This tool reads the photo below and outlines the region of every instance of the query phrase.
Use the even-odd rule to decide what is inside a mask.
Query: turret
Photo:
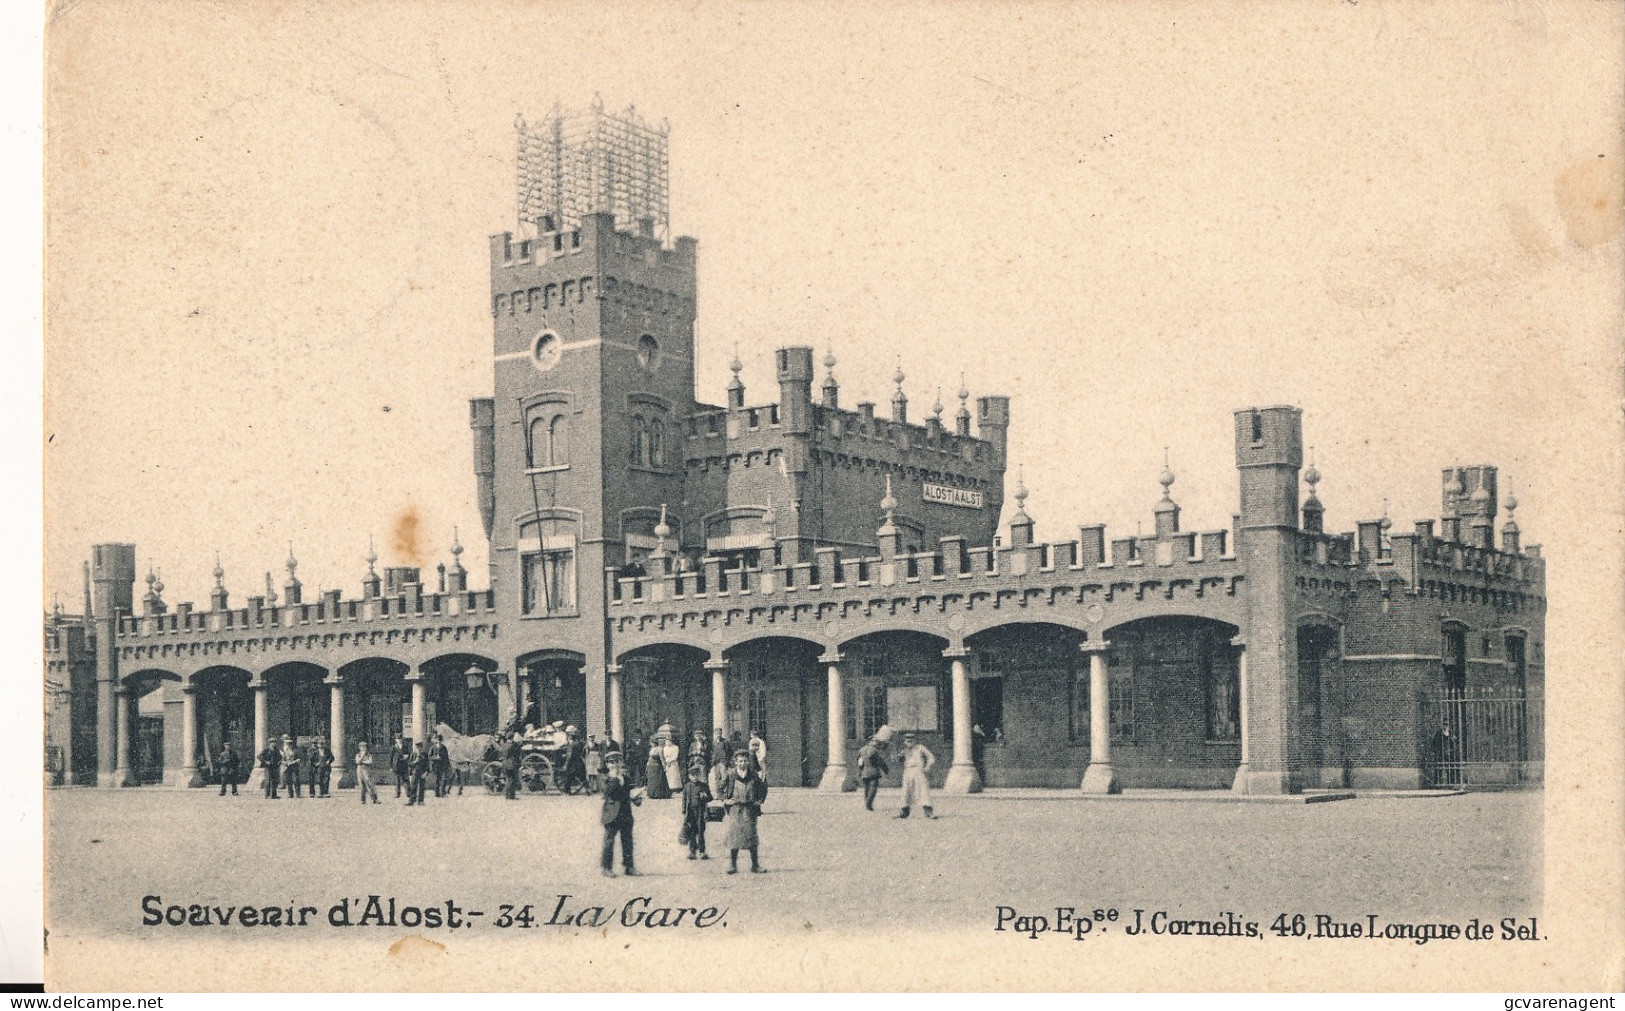
[[[224,584],[224,571],[217,553],[217,561],[213,571],[213,576],[215,580],[215,584],[210,593],[211,609],[215,611],[223,611],[228,608],[229,596]]]
[[[731,409],[740,409],[744,408],[745,388],[740,377],[743,367],[736,348],[734,357],[729,366],[732,376],[727,389],[727,406]]]
[[[1509,554],[1520,554],[1520,531],[1515,519],[1515,513],[1518,503],[1517,499],[1511,491],[1509,482],[1509,493],[1505,501],[1505,506],[1507,514],[1502,533],[1503,541],[1502,550]]]
[[[1309,492],[1302,508],[1302,528],[1306,533],[1319,534],[1324,533],[1324,508],[1316,493],[1316,487],[1320,479],[1320,474],[1312,461],[1310,465],[1303,475],[1303,481],[1308,486]],[[1427,536],[1431,539],[1431,525]]]
[[[122,785],[116,781],[118,747],[115,706],[123,704],[115,695],[118,672],[114,641],[119,617],[132,611],[136,576],[135,547],[131,544],[101,544],[93,547],[91,572],[94,589],[94,608],[97,643],[96,655],[97,701],[97,754],[98,784],[105,787]]]
[[[803,433],[811,430],[813,362],[813,352],[810,347],[794,346],[780,349],[776,353],[777,377],[780,388],[780,423],[785,433]]]
[[[461,555],[465,549],[461,546],[457,528],[454,527],[454,533],[453,542],[450,549],[454,561],[448,572],[448,577],[446,583],[446,592],[455,593],[461,593],[467,591],[467,571],[461,562]]]
[[[1497,468],[1487,465],[1446,468],[1443,473],[1443,517],[1457,519],[1456,529],[1471,546],[1487,549],[1494,549],[1494,525],[1497,509]]]
[[[1025,512],[1025,502],[1028,496],[1023,477],[1019,473],[1013,496],[1016,502],[1016,509],[1010,520],[1010,545],[1015,548],[1026,547],[1033,542],[1034,520]]]
[[[293,553],[292,546],[290,542],[289,554],[284,566],[287,572],[287,580],[284,586],[284,603],[289,606],[302,604],[302,584],[296,575],[298,563]]]
[[[822,385],[822,405],[831,410],[838,410],[838,384],[833,371],[836,364],[836,360],[832,350],[825,355],[824,363],[827,373]]]
[[[1006,396],[993,395],[978,398],[978,433],[980,438],[992,444],[1001,461],[1005,456],[1010,418],[1010,399]]]
[[[1301,412],[1292,406],[1242,409],[1235,413],[1235,444],[1240,490],[1240,506],[1237,554],[1246,572],[1247,616],[1243,631],[1245,674],[1244,756],[1232,786],[1236,791],[1251,794],[1297,793],[1303,786],[1301,726],[1299,707],[1296,628],[1292,612],[1293,572],[1297,563],[1298,474],[1302,461]]]
[[[1298,500],[1298,473],[1302,463],[1301,411],[1295,407],[1278,406],[1237,411],[1235,415],[1236,460],[1240,475],[1241,522],[1243,527],[1280,527],[1297,529],[1299,525]]]
[[[1171,486],[1176,480],[1168,464],[1165,450],[1165,465],[1159,477],[1159,482],[1163,489],[1163,494],[1154,511],[1155,534],[1157,538],[1166,538],[1179,532],[1179,508],[1171,497]]]

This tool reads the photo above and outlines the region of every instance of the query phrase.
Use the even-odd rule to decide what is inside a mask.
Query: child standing
[[[682,802],[683,821],[682,836],[688,847],[688,859],[709,859],[706,849],[705,834],[707,823],[706,813],[713,794],[705,782],[706,770],[702,760],[690,764],[688,781],[684,788]]]

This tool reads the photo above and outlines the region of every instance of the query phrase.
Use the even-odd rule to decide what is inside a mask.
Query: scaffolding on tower
[[[532,237],[542,232],[575,230],[586,216],[598,212],[613,213],[619,229],[636,228],[665,242],[669,227],[668,194],[668,124],[648,125],[630,105],[623,114],[607,113],[597,97],[587,110],[566,110],[556,104],[547,120],[533,127],[521,114],[516,119],[517,149],[517,208],[521,232]]]

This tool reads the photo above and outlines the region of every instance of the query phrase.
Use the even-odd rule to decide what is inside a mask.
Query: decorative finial
[[[1303,475],[1303,479],[1310,489],[1310,498],[1315,496],[1315,488],[1321,479],[1321,475],[1315,465],[1315,457],[1314,448],[1310,447],[1310,465]]]
[[[957,394],[963,408],[970,395],[966,382],[965,373],[961,374],[961,383],[960,388]]]
[[[294,555],[292,542],[289,543],[289,553],[285,565],[290,579],[294,579],[298,563]]]
[[[1449,493],[1453,496],[1459,497],[1465,493],[1464,473],[1459,469],[1455,469],[1452,474],[1451,483],[1449,487]]]
[[[1513,491],[1512,482],[1510,477],[1507,482],[1508,486],[1508,492],[1504,501],[1504,506],[1508,514],[1508,522],[1512,522],[1512,514],[1516,509],[1518,505],[1518,501]]]
[[[898,506],[898,502],[894,496],[890,473],[885,476],[885,494],[880,504],[882,509],[886,514],[886,520],[888,524],[892,522],[892,516]]]
[[[944,406],[941,399],[941,388],[939,385],[936,392],[936,399],[933,406],[933,414],[939,421],[944,410]]]
[[[743,368],[739,355],[739,350],[737,342],[734,347],[734,356],[729,366],[730,370],[734,375],[736,381]]]
[[[218,551],[217,556],[216,564],[213,571],[213,575],[216,581],[217,588],[223,588],[223,580],[224,572]]]
[[[1383,499],[1383,511],[1379,521],[1381,530],[1386,531],[1391,528],[1392,522],[1388,515],[1389,509],[1388,500],[1385,496]]]
[[[897,368],[894,373],[893,381],[900,389],[905,380],[905,375],[902,369],[901,360],[899,357]]]
[[[1175,481],[1175,477],[1170,467],[1169,460],[1169,450],[1165,446],[1164,465],[1158,479],[1163,489],[1163,501],[1171,501],[1171,486]]]
[[[155,582],[153,585],[154,592],[160,595],[164,592],[165,587],[161,577],[161,573],[159,573]]]
[[[378,556],[375,549],[372,535],[369,534],[369,551],[366,559],[368,566],[368,575],[375,575],[375,565],[378,560]]]
[[[149,588],[149,592],[153,591],[154,585],[156,581],[156,576],[149,565],[149,571],[146,576],[145,581]]]
[[[823,363],[826,369],[832,372],[836,364],[836,359],[832,348],[829,348],[823,361]]]
[[[464,549],[460,542],[459,529],[454,525],[454,532],[453,543],[450,549],[454,559],[454,565],[460,565],[460,555],[463,553]]]
[[[659,520],[654,529],[655,536],[662,542],[671,535],[673,531],[668,522],[668,508],[666,503],[662,503]]]

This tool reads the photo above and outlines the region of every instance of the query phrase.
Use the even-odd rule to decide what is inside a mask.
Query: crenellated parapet
[[[1076,542],[969,547],[961,537],[943,538],[937,551],[845,557],[835,548],[820,548],[812,562],[728,568],[720,558],[706,557],[698,567],[631,578],[607,572],[610,626],[620,652],[649,641],[684,641],[727,644],[771,634],[828,640],[824,623],[902,622],[952,638],[1011,622],[1045,622],[1097,630],[1141,617],[1175,613],[1208,617],[1238,625],[1243,622],[1242,572],[1235,555],[1225,553],[1226,531],[1117,540],[1107,555],[1103,526],[1086,527]]]

